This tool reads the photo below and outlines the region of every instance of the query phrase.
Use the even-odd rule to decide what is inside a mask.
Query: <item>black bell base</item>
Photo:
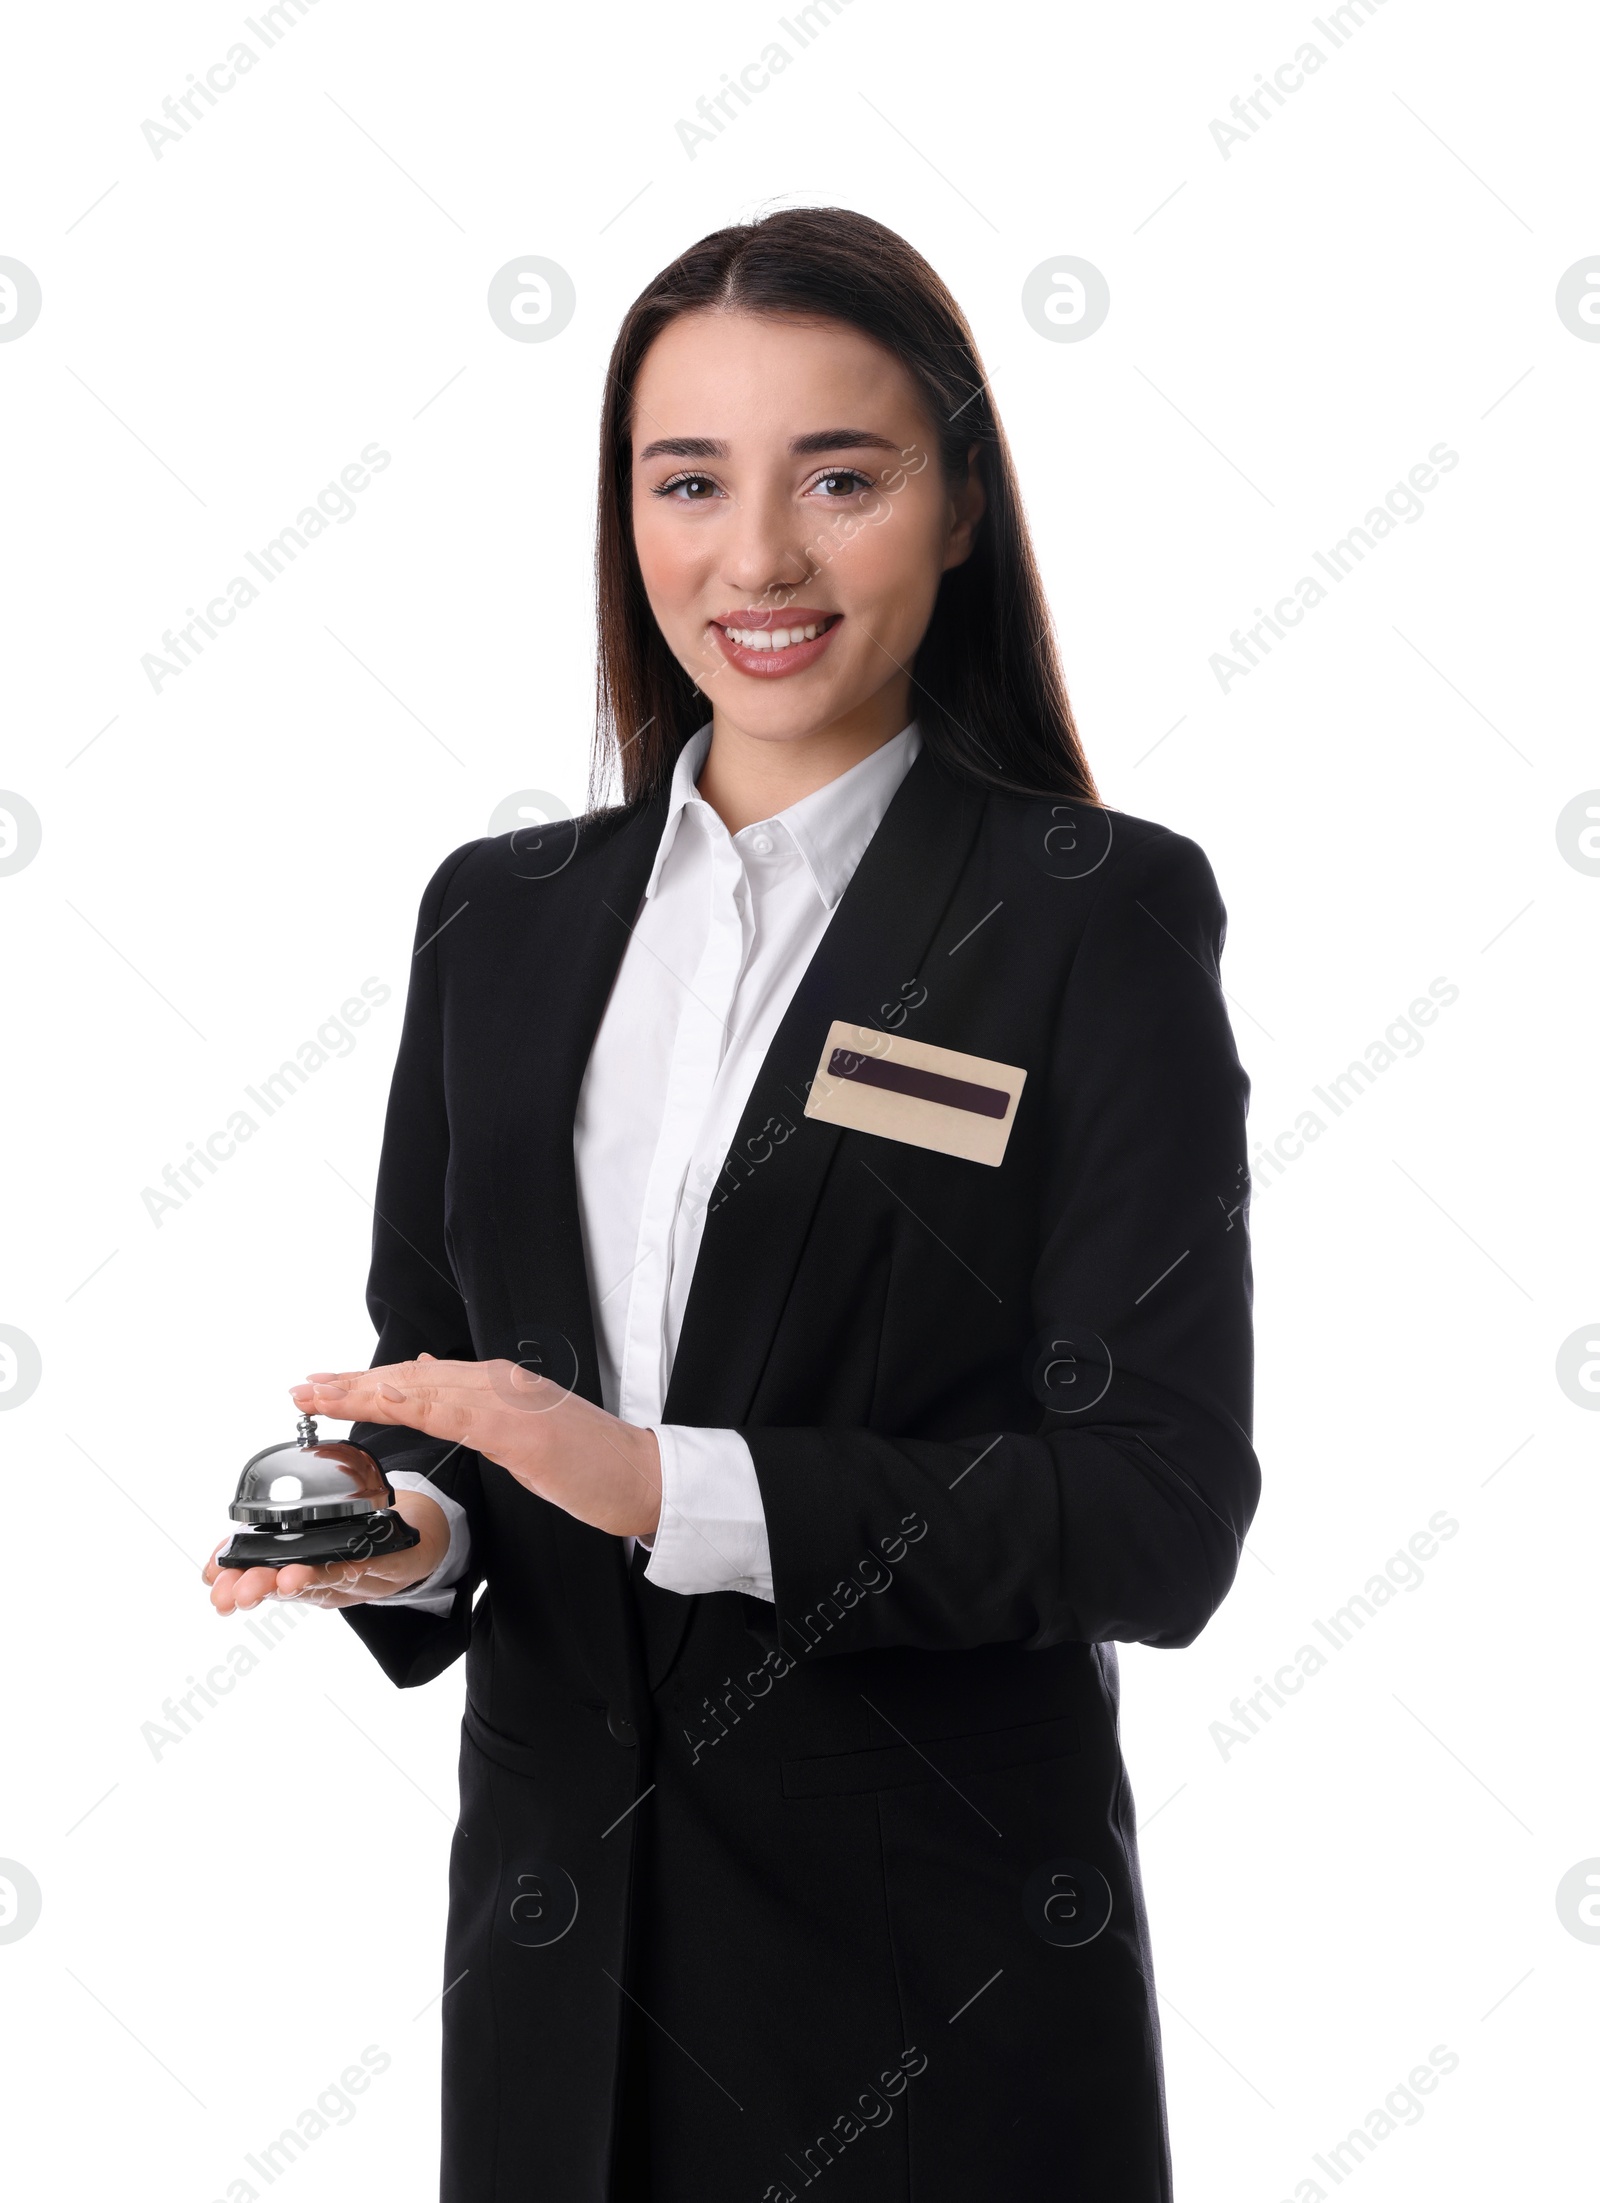
[[[216,1558],[219,1569],[278,1568],[296,1563],[319,1565],[334,1561],[365,1560],[403,1551],[420,1544],[420,1533],[397,1513],[387,1511],[366,1516],[310,1525],[290,1533],[258,1528],[239,1531]]]

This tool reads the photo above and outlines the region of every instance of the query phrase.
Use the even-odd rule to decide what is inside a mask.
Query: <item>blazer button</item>
[[[617,1710],[608,1708],[607,1723],[610,1734],[619,1744],[630,1747],[637,1744],[638,1736],[636,1726]]]

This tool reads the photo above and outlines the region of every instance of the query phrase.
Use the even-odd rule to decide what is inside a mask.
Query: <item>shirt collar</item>
[[[677,757],[670,786],[667,812],[651,871],[644,890],[646,901],[656,892],[661,873],[675,840],[685,808],[691,800],[697,800],[696,781],[709,749],[712,728],[708,723],[689,738]]]
[[[922,745],[916,721],[840,775],[781,812],[752,825],[780,826],[789,834],[826,909],[836,907],[902,780],[916,759]],[[695,785],[709,749],[712,731],[709,723],[692,735],[676,759],[662,834],[645,891],[646,900],[653,895],[689,803],[703,804]]]

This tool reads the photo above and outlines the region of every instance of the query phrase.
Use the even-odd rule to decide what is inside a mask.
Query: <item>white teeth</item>
[[[804,640],[814,639],[819,631],[819,625],[814,623],[803,627],[754,630],[744,630],[729,626],[725,630],[730,640],[738,646],[757,651],[788,648]]]

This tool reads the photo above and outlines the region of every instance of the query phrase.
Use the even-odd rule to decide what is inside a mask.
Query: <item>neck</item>
[[[899,734],[910,721],[909,682],[896,682],[894,696],[874,697],[867,706],[811,733],[778,737],[750,733],[714,710],[711,742],[697,781],[697,793],[717,813],[730,833],[784,810],[845,773]]]

